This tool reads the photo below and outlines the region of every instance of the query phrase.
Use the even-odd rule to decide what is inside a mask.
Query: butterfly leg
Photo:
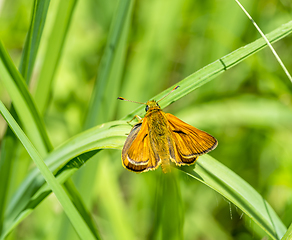
[[[141,116],[135,115],[131,120],[126,123],[128,123],[132,122],[135,118],[137,118],[139,123],[141,123],[143,118],[139,117]]]

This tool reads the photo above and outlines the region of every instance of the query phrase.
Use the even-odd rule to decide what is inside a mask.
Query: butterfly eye
[[[146,104],[145,111],[147,112],[149,110],[149,106],[147,105]]]

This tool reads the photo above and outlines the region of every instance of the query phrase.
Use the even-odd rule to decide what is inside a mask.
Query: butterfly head
[[[160,107],[158,103],[154,100],[149,100],[151,101],[147,101],[145,109],[146,112],[150,111],[148,110],[160,109]]]
[[[136,103],[141,104],[147,105],[146,106],[145,111],[147,112],[151,110],[157,110],[161,109],[158,103],[160,101],[166,97],[172,92],[178,88],[180,86],[175,86],[170,92],[160,99],[158,101],[152,100],[147,101],[147,103],[143,103],[130,100],[128,100],[122,97],[118,97],[119,100],[122,100]]]

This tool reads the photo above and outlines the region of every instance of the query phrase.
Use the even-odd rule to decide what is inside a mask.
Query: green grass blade
[[[272,208],[266,202],[256,191],[243,180],[230,170],[209,156],[202,156],[199,159],[193,172],[193,166],[189,167],[181,168],[181,170],[203,182],[220,193],[240,208],[268,233],[274,239],[279,239],[286,231],[285,227],[279,219]],[[91,151],[95,149],[110,148],[121,148],[125,137],[125,133],[129,131],[130,127],[125,123],[121,121],[108,123],[89,130],[75,137],[49,155],[46,161],[52,172],[59,170],[59,179],[63,181],[74,173],[85,162],[70,162],[71,159],[85,152]],[[40,175],[37,171],[33,171],[28,178],[20,188],[20,192],[18,192],[13,200],[12,200],[7,213],[7,218],[13,217],[14,218],[21,212],[26,212],[25,208],[21,211],[13,212],[13,210],[19,206],[18,198],[24,201],[31,201],[31,196],[27,196],[23,193],[31,192],[32,187],[39,189],[44,185],[40,180]],[[10,219],[10,225],[16,219]],[[42,196],[42,192],[38,192],[38,196]]]
[[[96,239],[100,239],[100,236],[98,235],[98,231],[92,218],[90,214],[86,208],[84,206],[86,205],[82,202],[81,198],[82,199],[74,184],[71,179],[68,179],[64,184],[66,192],[68,192],[69,197],[70,195],[71,200],[78,210],[82,217],[85,221],[87,225],[90,229],[92,233],[95,237]]]
[[[245,46],[238,49],[223,57],[208,65],[187,77],[181,81],[176,84],[181,87],[176,90],[169,96],[160,102],[160,106],[163,108],[174,102],[182,97],[186,95],[203,85],[207,83],[227,70],[233,67],[250,56],[261,50],[267,46],[267,45],[264,39],[261,38]],[[274,43],[287,36],[292,32],[292,21],[291,21],[277,28],[277,29],[266,35],[270,42]],[[141,106],[123,118],[125,120],[132,119],[134,115],[143,115],[145,111],[144,110],[144,106]],[[171,86],[171,87],[152,98],[158,100],[170,91],[175,86]]]
[[[30,141],[10,114],[8,110],[7,110],[2,102],[0,102],[0,110],[2,115],[5,119],[18,138],[26,149],[41,173],[61,204],[65,212],[69,218],[75,229],[79,235],[83,239],[96,239],[86,224],[62,187],[56,180],[54,176],[45,163],[38,152]]]
[[[281,240],[291,240],[292,238],[292,225],[291,223],[287,231],[284,235]]]
[[[23,51],[20,67],[21,74],[22,74],[28,83],[30,79],[31,74],[34,64],[45,20],[49,4],[49,1],[34,1],[33,11],[32,16],[30,28],[28,33]],[[0,168],[0,181],[3,186],[0,186],[0,232],[1,232],[3,221],[3,217],[8,190],[10,186],[10,179],[11,168],[14,161],[10,160],[15,158],[15,151],[11,151],[11,149],[15,149],[18,143],[12,131],[8,128],[3,138],[3,144],[1,145]],[[18,119],[14,109],[13,104],[11,108],[11,113],[15,119]]]
[[[235,0],[236,2],[240,7],[246,15],[251,21],[257,30],[261,35],[266,42],[271,51],[274,55],[276,59],[279,63],[282,68],[289,79],[292,83],[292,78],[289,72],[282,61],[273,47],[262,31],[259,27],[246,10],[241,4],[238,0]]]
[[[163,174],[161,179],[162,183],[161,189],[162,191],[162,196],[156,200],[160,202],[161,208],[159,212],[159,219],[157,222],[161,224],[162,234],[162,239],[176,240],[177,239],[184,239],[183,234],[183,229],[184,215],[183,206],[182,202],[180,189],[177,176],[173,173],[165,175]]]
[[[111,21],[111,26],[106,45],[97,72],[97,76],[84,126],[84,130],[101,123],[112,120],[116,112],[116,107],[118,102],[114,96],[118,96],[119,92],[122,75],[125,67],[125,63],[127,48],[127,42],[133,9],[134,0],[128,0],[124,1],[118,1],[114,15]],[[109,221],[110,227],[115,229],[114,233],[116,238],[118,237],[128,239],[132,238],[131,231],[130,229],[124,227],[124,222],[119,220],[126,218],[123,214],[127,212],[123,201],[110,201],[108,198],[103,204],[109,216],[113,221]],[[88,182],[95,178],[99,155],[93,157],[92,162],[81,169],[74,176],[74,181],[80,190],[81,196],[87,196],[86,201],[84,198],[84,201],[89,208],[93,206],[93,199],[91,196],[95,185],[88,185]],[[120,188],[113,186],[118,185],[117,178],[111,177],[113,178],[109,178],[112,183],[112,188],[105,190],[109,196],[119,195]],[[114,212],[114,216],[110,213],[114,209],[120,209]],[[106,169],[110,172],[110,167]],[[116,189],[117,192],[113,193]]]
[[[114,18],[109,38],[99,67],[95,86],[85,125],[85,128],[89,128],[97,124],[112,120],[117,102],[116,98],[111,97],[113,96],[117,96],[120,83],[123,66],[125,59],[126,42],[128,35],[128,30],[130,22],[131,12],[134,1],[130,0],[119,1],[116,14]]]
[[[39,150],[44,157],[52,148],[47,136],[45,128],[43,123],[36,109],[33,101],[21,76],[14,66],[11,60],[1,45],[0,47],[1,53],[0,72],[2,72],[1,80],[3,80],[11,97],[14,102],[14,105],[27,132],[29,136],[36,145]]]
[[[12,61],[3,46],[0,40],[0,79],[4,84],[11,98],[19,118],[28,136],[32,142],[36,147],[42,156],[46,155],[48,151],[52,149],[52,147],[47,135],[42,119],[40,118],[34,103],[25,83],[22,77],[15,67]]]
[[[14,161],[10,160],[15,156],[15,151],[11,151],[12,147],[15,146],[15,137],[12,131],[11,131],[9,127],[6,132],[5,137],[2,141],[1,145],[0,158],[0,232],[2,232],[2,229],[4,221],[4,213],[6,208],[7,200],[7,196],[10,184],[10,179],[13,163]]]
[[[97,126],[74,137],[58,148],[53,151],[46,157],[45,161],[50,170],[55,173],[59,182],[63,183],[71,176],[89,159],[95,154],[98,149],[116,148],[120,149],[122,147],[126,137],[125,133],[130,131],[131,126],[124,121],[116,121]],[[2,235],[5,236],[10,233],[12,229],[26,217],[50,192],[49,188],[45,187],[45,182],[38,169],[34,169],[22,183],[9,203],[5,215],[5,221],[3,233]]]
[[[286,228],[272,208],[259,193],[246,182],[233,172],[210,156],[206,155],[200,157],[194,166],[183,167],[178,169],[212,188],[233,203],[245,213],[264,230],[269,234],[272,239],[280,240],[286,231]]]
[[[70,0],[68,1],[60,1],[56,15],[54,26],[48,40],[48,45],[46,51],[45,56],[36,87],[35,94],[34,98],[37,105],[38,110],[42,115],[45,110],[46,105],[47,105],[51,90],[51,85],[57,68],[60,60],[63,48],[67,35],[77,1],[78,0]]]
[[[34,2],[31,21],[30,27],[27,36],[25,44],[23,51],[22,57],[19,70],[26,81],[29,84],[30,80],[34,65],[38,50],[39,45],[41,38],[45,22],[50,1],[51,0],[35,0]]]

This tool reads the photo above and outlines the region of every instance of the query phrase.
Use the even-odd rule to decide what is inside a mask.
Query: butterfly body
[[[156,154],[156,159],[161,162],[161,165],[164,172],[169,172],[170,154],[173,148],[173,144],[171,140],[171,133],[169,127],[168,121],[165,113],[161,109],[157,102],[153,100],[147,102],[148,109],[146,114],[144,118],[146,117],[149,131],[149,138],[151,147]]]
[[[199,156],[212,150],[217,146],[217,140],[207,133],[191,126],[177,118],[171,114],[163,112],[158,104],[154,99],[146,103],[146,113],[144,118],[137,124],[133,127],[124,145],[122,152],[122,162],[124,167],[131,171],[138,172],[143,172],[157,169],[161,165],[162,169],[165,173],[170,171],[170,161],[174,162],[177,166],[193,164]]]

